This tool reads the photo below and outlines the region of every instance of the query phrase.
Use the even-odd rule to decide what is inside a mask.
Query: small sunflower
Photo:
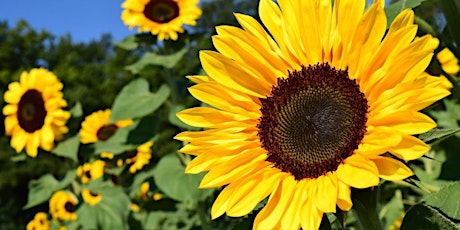
[[[54,221],[55,220],[76,220],[77,218],[76,214],[74,213],[74,209],[78,202],[77,198],[72,193],[65,191],[60,190],[60,191],[55,192],[52,196],[49,202],[49,211]]]
[[[108,124],[110,117],[111,112],[110,108],[105,110],[101,110],[93,113],[88,116],[84,120],[81,125],[80,135],[80,139],[81,143],[85,144],[94,143],[98,141],[106,141],[115,134],[118,128],[122,128],[130,125],[134,122],[130,119],[124,120],[119,121],[114,124]]]
[[[451,93],[440,86],[447,80],[424,73],[436,47],[431,41],[431,36],[416,37],[417,27],[414,23],[414,12],[410,9],[403,10],[396,18],[387,31],[383,0],[377,0],[365,11],[366,1],[322,0],[303,1],[299,0],[260,0],[259,15],[263,25],[250,16],[239,14],[234,15],[243,29],[229,26],[218,26],[212,40],[217,52],[201,51],[200,59],[207,76],[194,76],[188,77],[197,84],[188,89],[193,96],[211,107],[191,108],[178,113],[178,117],[187,124],[206,129],[202,131],[185,131],[174,138],[189,143],[179,151],[196,156],[186,168],[186,173],[208,172],[200,183],[201,188],[226,186],[214,202],[211,213],[213,219],[225,214],[234,217],[246,216],[260,202],[269,196],[267,203],[254,220],[253,229],[318,229],[324,213],[336,212],[336,207],[347,211],[352,207],[351,188],[366,188],[378,185],[380,178],[387,180],[401,180],[414,174],[403,162],[421,157],[430,147],[414,136],[434,128],[437,123],[418,111]]]
[[[47,214],[43,212],[40,212],[35,214],[34,219],[29,222],[26,227],[27,230],[49,230],[50,228],[50,223],[47,217]]]
[[[125,162],[128,164],[133,164],[129,167],[129,171],[130,173],[134,173],[137,171],[141,169],[150,162],[152,150],[151,147],[153,146],[153,142],[149,141],[137,147],[137,152],[135,156],[131,158],[126,159]]]
[[[457,73],[460,71],[460,67],[458,59],[455,56],[448,48],[443,48],[436,56],[436,57],[441,66],[442,69],[447,73],[453,77],[456,77]]]
[[[101,160],[97,160],[91,163],[85,163],[82,165],[78,167],[76,172],[78,177],[80,177],[81,182],[85,184],[92,180],[95,180],[103,176],[106,163]]]
[[[81,193],[83,199],[85,203],[87,203],[92,206],[93,206],[99,203],[102,199],[102,195],[100,194],[96,194],[92,193],[89,189],[83,189]]]
[[[154,35],[158,35],[158,39],[161,40],[168,39],[177,40],[178,34],[184,32],[183,26],[185,25],[196,26],[196,21],[201,15],[201,9],[197,5],[200,0],[127,0],[121,5],[124,10],[121,15],[121,18],[126,26],[127,24],[132,29],[133,27],[138,26],[140,32],[148,31]]]
[[[19,82],[13,82],[8,85],[8,89],[4,94],[4,99],[7,104],[3,109],[3,113],[5,116],[5,135],[12,136],[10,145],[19,153],[25,148],[27,155],[36,158],[39,147],[50,152],[54,147],[54,140],[61,140],[68,129],[65,125],[70,116],[70,112],[62,110],[63,107],[67,106],[67,102],[63,99],[62,89],[63,85],[53,73],[41,68],[35,68],[28,72],[24,71],[20,77]]]

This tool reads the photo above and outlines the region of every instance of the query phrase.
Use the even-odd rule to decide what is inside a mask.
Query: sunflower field
[[[0,229],[57,230],[128,229],[164,230],[185,229],[360,229],[365,230],[460,229],[460,63],[460,1],[455,0],[176,0],[124,0],[120,7],[120,24],[139,32],[116,42],[109,34],[102,34],[98,40],[76,43],[70,35],[58,37],[44,30],[38,32],[24,20],[13,25],[0,21],[0,76],[2,117],[0,143]]]

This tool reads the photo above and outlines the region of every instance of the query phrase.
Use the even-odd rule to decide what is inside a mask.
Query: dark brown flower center
[[[179,16],[179,7],[176,1],[172,0],[151,0],[145,7],[143,12],[146,17],[151,20],[158,23],[167,23],[176,18]]]
[[[278,84],[272,88],[271,94],[266,99],[260,99],[262,104],[261,111],[262,115],[258,127],[258,134],[263,147],[268,153],[267,161],[274,163],[275,167],[292,174],[297,181],[306,178],[316,178],[329,172],[335,171],[340,163],[346,158],[353,154],[364,136],[366,130],[367,112],[368,108],[367,101],[356,82],[348,77],[347,71],[337,70],[325,63],[307,67],[303,66],[301,70],[290,73],[288,78],[278,80]]]
[[[65,211],[66,210],[68,212],[73,212],[74,208],[74,204],[68,201],[64,204]]]
[[[102,127],[98,130],[96,135],[97,135],[98,140],[105,141],[107,140],[114,135],[118,128],[116,125],[112,124],[111,125],[107,125]]]
[[[85,176],[89,179],[91,179],[92,178],[90,170],[86,170],[84,173]]]
[[[18,110],[17,114],[18,122],[22,129],[29,133],[32,133],[42,128],[45,122],[45,118],[47,113],[42,95],[39,91],[32,89],[25,92],[22,96],[18,104]]]

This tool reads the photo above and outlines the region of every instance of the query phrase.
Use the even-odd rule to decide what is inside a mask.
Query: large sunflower
[[[387,32],[383,1],[376,1],[365,11],[365,1],[321,0],[304,1],[296,0],[260,0],[259,12],[263,26],[250,16],[235,14],[241,28],[220,25],[212,41],[218,52],[202,51],[199,56],[207,76],[190,76],[197,84],[189,89],[192,96],[215,108],[205,107],[191,108],[178,113],[178,117],[187,124],[206,129],[198,132],[186,131],[175,137],[188,143],[180,152],[196,156],[185,169],[187,173],[208,172],[200,184],[201,188],[226,186],[215,201],[211,211],[213,220],[223,214],[236,217],[248,214],[260,202],[268,196],[268,201],[254,221],[254,229],[281,229],[290,228],[317,229],[325,212],[336,212],[336,206],[343,210],[352,208],[351,187],[364,188],[379,185],[379,178],[387,180],[401,180],[414,173],[402,162],[420,158],[430,147],[413,135],[425,132],[437,126],[433,120],[418,111],[449,94],[448,90],[439,86],[447,80],[424,74],[436,47],[431,41],[431,36],[416,37],[417,26],[413,24],[414,18],[413,10],[408,9],[399,14]]]
[[[84,121],[83,121],[81,125],[80,136],[80,140],[82,144],[94,143],[98,141],[106,141],[115,134],[118,128],[122,128],[130,125],[134,122],[130,119],[118,121],[113,124],[108,124],[110,117],[111,112],[110,108],[105,110],[101,110],[94,112],[86,117]]]
[[[183,26],[186,25],[195,26],[197,18],[199,18],[201,14],[201,9],[197,5],[200,0],[126,0],[122,5],[123,10],[121,17],[124,23],[132,29],[133,27],[138,26],[140,32],[148,31],[154,35],[158,35],[158,39],[161,40],[168,39],[177,40],[178,34],[184,31]]]
[[[25,149],[28,156],[37,157],[38,147],[48,151],[54,149],[54,140],[58,140],[62,139],[63,135],[69,131],[65,125],[70,116],[70,112],[62,110],[67,104],[63,97],[62,91],[63,85],[53,73],[41,68],[35,68],[29,72],[24,71],[20,77],[19,82],[13,82],[9,84],[8,89],[4,94],[4,99],[7,104],[3,109],[3,113],[5,116],[5,134],[12,137],[10,143],[17,153]]]

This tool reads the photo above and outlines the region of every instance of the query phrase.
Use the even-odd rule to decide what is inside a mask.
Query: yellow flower
[[[63,111],[61,108],[67,106],[67,102],[63,98],[62,90],[63,85],[53,73],[41,68],[34,68],[29,73],[25,71],[20,76],[19,82],[13,82],[8,85],[8,89],[4,94],[4,99],[7,104],[3,109],[3,113],[5,116],[5,135],[12,136],[10,145],[19,153],[25,148],[27,155],[32,157],[36,157],[38,147],[48,151],[54,149],[54,140],[59,140],[63,138],[63,134],[67,133],[68,129],[65,125],[70,116],[69,111]]]
[[[131,209],[133,212],[137,212],[140,211],[140,207],[136,204],[132,203],[131,205]]]
[[[36,213],[33,220],[28,223],[26,227],[27,230],[49,230],[50,228],[50,223],[48,219],[47,218],[47,214],[43,212],[38,212],[40,213]]]
[[[101,194],[94,194],[88,189],[83,189],[81,192],[82,197],[85,203],[87,203],[92,206],[96,205],[97,204],[101,201],[102,197]]]
[[[207,76],[189,76],[197,85],[188,89],[193,96],[211,107],[191,108],[178,113],[178,117],[189,125],[205,128],[205,131],[185,131],[174,138],[189,143],[179,151],[196,156],[185,169],[188,174],[209,171],[200,183],[201,188],[226,186],[214,202],[211,212],[213,219],[225,214],[234,217],[246,216],[258,203],[268,197],[268,202],[255,218],[253,229],[318,229],[324,213],[336,212],[336,207],[347,211],[352,207],[351,188],[365,188],[379,185],[380,178],[387,180],[401,180],[414,174],[403,162],[420,158],[430,147],[414,136],[434,128],[437,123],[418,111],[451,93],[440,86],[446,80],[424,74],[436,47],[430,42],[431,36],[416,37],[413,10],[407,9],[397,16],[387,32],[384,1],[377,0],[365,11],[365,0],[347,1],[301,0],[260,0],[259,13],[263,26],[252,17],[240,14],[235,15],[242,29],[229,26],[218,26],[212,42],[218,52],[201,51],[200,59]]]
[[[154,35],[158,35],[158,39],[161,40],[168,39],[177,40],[178,34],[184,32],[183,26],[185,25],[196,26],[196,21],[201,15],[201,9],[197,5],[200,0],[127,0],[121,5],[124,10],[121,15],[121,18],[125,24],[131,29],[137,25],[139,28],[139,32],[147,31]]]
[[[157,201],[161,199],[162,199],[162,195],[158,193],[155,193],[153,196],[153,200]]]
[[[80,131],[80,140],[82,144],[94,143],[98,141],[106,141],[115,134],[118,128],[122,128],[130,125],[134,122],[130,119],[124,120],[119,121],[114,124],[108,124],[110,117],[111,112],[110,108],[105,110],[100,110],[91,114],[85,118],[81,125],[82,127]]]
[[[140,187],[140,196],[142,199],[146,199],[148,195],[148,192],[150,188],[150,186],[149,182],[143,182]]]
[[[108,159],[110,160],[114,158],[114,154],[110,152],[102,152],[101,154],[100,152],[100,157],[103,158]]]
[[[401,217],[395,220],[393,224],[389,226],[388,230],[399,230],[401,226],[403,218],[404,218],[405,212],[402,212],[401,215]]]
[[[460,66],[458,60],[455,56],[448,48],[443,48],[436,56],[436,57],[442,68],[445,72],[454,77],[456,77],[457,74],[460,70]]]
[[[106,162],[99,160],[97,160],[92,163],[85,163],[77,168],[77,176],[79,176],[82,183],[87,183],[92,180],[96,180],[104,175],[105,163]]]
[[[131,158],[126,159],[125,163],[129,164],[133,163],[129,168],[130,173],[134,173],[139,170],[141,169],[150,162],[152,150],[151,147],[153,146],[153,142],[149,141],[137,147],[137,152],[135,156]]]
[[[54,220],[76,220],[77,218],[76,213],[75,215],[74,210],[75,204],[76,206],[78,202],[77,198],[71,193],[66,191],[61,190],[54,193],[49,202],[49,211],[51,215]]]

